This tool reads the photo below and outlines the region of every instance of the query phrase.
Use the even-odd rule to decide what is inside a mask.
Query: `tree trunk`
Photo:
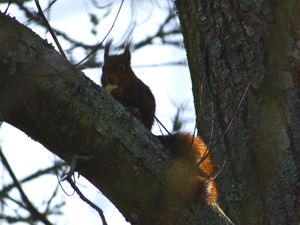
[[[222,1],[193,0],[195,1],[178,0],[176,1],[183,33],[192,79],[197,119],[197,127],[206,140],[213,146],[226,130],[233,114],[237,111],[237,115],[232,123],[228,132],[217,149],[212,154],[220,168],[224,160],[226,165],[217,179],[229,217],[237,224],[299,224],[300,218],[299,188],[300,136],[299,116],[300,106],[299,83],[300,69],[300,5],[298,0],[255,1],[238,1],[234,0]],[[237,107],[245,90],[248,92],[240,107]],[[246,90],[246,85],[251,82],[250,88]]]
[[[187,201],[182,212],[170,209],[167,200],[169,195],[167,185],[168,170],[173,160],[169,150],[163,147],[160,142],[118,103],[56,52],[53,47],[36,35],[30,30],[9,17],[0,13],[0,119],[18,128],[43,145],[68,163],[77,155],[92,156],[93,160],[79,164],[79,172],[83,175],[113,202],[128,220],[134,224],[154,225],[183,224],[224,224],[223,219],[204,201]]]

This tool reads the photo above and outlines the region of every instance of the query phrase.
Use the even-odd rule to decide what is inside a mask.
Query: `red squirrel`
[[[200,198],[204,198],[205,201],[230,221],[219,206],[217,201],[218,195],[218,191],[214,180],[211,178],[214,172],[214,167],[210,157],[208,148],[202,139],[194,136],[188,133],[178,133],[176,134],[157,136],[160,141],[171,151],[174,160],[170,165],[167,175],[167,185],[166,198],[165,202],[168,208],[175,208],[179,209],[184,206],[189,200],[197,198],[200,192]],[[154,122],[155,112],[155,100],[151,91],[134,73],[130,65],[131,54],[129,49],[130,45],[126,43],[124,52],[118,55],[109,55],[109,51],[111,46],[111,40],[105,45],[103,72],[101,80],[102,87],[131,112],[150,130]],[[174,218],[170,214],[167,219]]]
[[[109,55],[109,52],[112,41],[110,40],[105,46],[104,60],[104,64],[102,68],[102,74],[101,81],[102,87],[124,106],[136,116],[147,128],[151,129],[154,121],[155,109],[155,100],[153,95],[151,91],[147,85],[146,85],[136,76],[131,68],[131,61],[130,44],[126,44],[125,49],[123,53],[118,55]]]

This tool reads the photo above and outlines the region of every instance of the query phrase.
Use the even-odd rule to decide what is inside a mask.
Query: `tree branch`
[[[170,151],[163,147],[157,138],[110,96],[62,57],[47,43],[30,30],[9,17],[0,14],[0,43],[6,43],[0,46],[0,119],[7,122],[23,131],[35,140],[41,143],[52,152],[70,164],[74,155],[93,156],[92,161],[80,163],[77,168],[80,174],[84,176],[115,204],[125,217],[133,224],[156,225],[160,224],[167,225],[178,218],[188,224],[189,216],[205,218],[209,221],[214,217],[216,222],[210,224],[222,224],[217,213],[212,210],[205,200],[193,201],[186,205],[184,216],[178,213],[174,214],[174,210],[170,205],[168,182],[168,175],[172,159]]]
[[[90,206],[95,209],[98,213],[102,221],[103,225],[107,225],[107,222],[104,215],[103,210],[98,207],[97,205],[92,202],[87,198],[86,198],[77,186],[76,187],[75,181],[72,180],[72,177],[68,176],[70,177],[67,177],[67,180],[71,186],[81,199],[85,202]]]
[[[59,162],[54,165],[44,169],[39,170],[30,175],[19,181],[20,184],[22,184],[37,178],[43,175],[51,174],[55,174],[57,170],[61,168],[67,164],[60,162]],[[10,184],[9,184],[5,186],[4,186],[0,192],[0,197],[3,193],[8,192],[15,187],[14,183]]]
[[[158,213],[155,206],[163,190],[164,176],[169,156],[159,141],[110,96],[106,95],[99,86],[95,84],[61,57],[52,47],[30,30],[9,17],[0,14],[0,43],[6,43],[0,46],[0,118],[27,133],[30,137],[39,142],[55,154],[69,163],[75,154],[86,155],[94,155],[95,159],[87,164],[79,165],[79,171],[108,197],[122,212],[130,220],[137,221],[141,218],[144,222],[151,219],[148,217]]]
[[[46,217],[46,216],[39,212],[31,202],[23,190],[14,173],[8,162],[1,149],[0,150],[0,157],[3,163],[14,183],[20,194],[22,199],[26,206],[26,208],[30,213],[31,214],[33,219],[36,220],[36,219],[42,222],[46,225],[52,225],[52,224]]]

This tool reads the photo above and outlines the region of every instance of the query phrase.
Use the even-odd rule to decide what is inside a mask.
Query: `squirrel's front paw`
[[[109,84],[104,87],[105,93],[106,91],[109,95],[114,89],[118,88],[118,85]]]

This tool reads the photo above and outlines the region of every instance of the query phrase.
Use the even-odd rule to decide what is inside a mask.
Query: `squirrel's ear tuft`
[[[105,46],[104,57],[104,61],[106,61],[108,59],[109,55],[109,51],[112,43],[112,39],[110,39],[106,42]]]
[[[125,45],[124,54],[123,52],[124,58],[125,60],[130,63],[131,57],[130,49],[131,45],[131,42],[127,42]]]

